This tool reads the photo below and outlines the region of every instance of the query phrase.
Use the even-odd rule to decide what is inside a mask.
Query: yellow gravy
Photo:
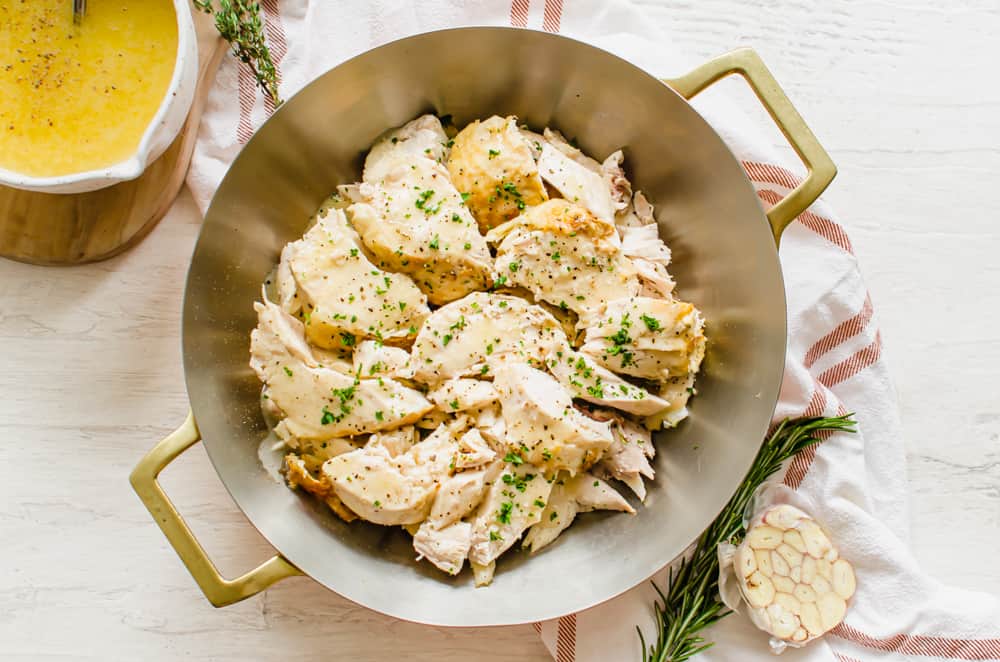
[[[176,17],[171,0],[87,0],[87,14],[81,25],[74,25],[70,0],[0,0],[0,167],[31,176],[57,176],[107,167],[126,159],[135,152],[169,87],[175,64],[178,41]]]

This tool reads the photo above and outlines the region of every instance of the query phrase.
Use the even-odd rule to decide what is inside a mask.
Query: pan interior
[[[682,552],[716,515],[745,474],[767,428],[779,390],[785,350],[785,300],[777,256],[766,220],[739,164],[714,131],[686,102],[651,76],[613,55],[565,37],[505,28],[466,28],[417,35],[370,51],[329,71],[287,102],[244,148],[217,192],[203,226],[188,277],[183,328],[185,372],[192,406],[212,462],[234,499],[264,536],[294,564],[329,588],[357,603],[402,619],[448,626],[500,625],[544,620],[587,608],[639,584]],[[457,125],[495,114],[514,114],[533,128],[554,127],[599,159],[623,147],[630,180],[653,202],[662,235],[672,250],[680,296],[695,303],[707,317],[708,350],[688,421],[659,435],[655,482],[636,515],[594,513],[582,516],[558,541],[535,556],[511,551],[500,559],[492,587],[474,590],[469,570],[451,580],[425,563],[419,563],[404,533],[361,523],[345,524],[313,500],[292,492],[266,474],[257,451],[266,430],[259,408],[259,382],[248,366],[250,330],[257,324],[252,305],[285,243],[300,237],[309,216],[336,185],[359,180],[362,156],[380,133],[426,112],[452,115]]]

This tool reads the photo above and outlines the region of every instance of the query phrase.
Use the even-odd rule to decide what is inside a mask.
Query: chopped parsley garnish
[[[434,250],[438,250],[439,248],[439,236],[435,235],[434,239],[429,243],[429,247]]]
[[[471,192],[463,192],[460,194],[463,202],[467,201],[471,196]]]
[[[512,451],[508,451],[504,458],[504,461],[515,465],[519,465],[524,462],[523,458],[518,454]]]
[[[519,270],[521,265],[519,261],[512,261],[514,262],[510,262],[508,267],[510,272],[515,273]]]
[[[652,317],[645,314],[641,314],[641,319],[649,331],[653,332],[657,331],[661,329],[661,325],[658,319]]]
[[[292,377],[293,376],[293,372],[288,366],[284,366],[284,369],[283,367],[285,373],[288,377]]]
[[[407,305],[407,303],[402,301],[400,301],[398,305],[401,312],[404,311]]]
[[[471,247],[471,243],[467,242],[464,245],[464,249],[466,250],[470,250],[472,246]]]
[[[380,500],[375,500],[373,503],[373,504],[375,508],[379,508],[381,505],[381,504]]]
[[[599,482],[598,480],[595,480],[593,484],[594,487],[598,487],[600,483]]]
[[[547,461],[552,459],[552,452],[547,449],[543,449],[541,453],[543,459]]]
[[[445,334],[442,338],[442,340],[443,346],[447,346],[451,341],[453,337],[451,334]]]
[[[356,345],[356,337],[354,334],[347,332],[341,332],[340,335],[341,342],[346,346],[351,347]]]
[[[460,223],[462,222],[462,219],[457,213],[453,213],[451,217],[451,221],[453,222]]]
[[[501,535],[499,535],[496,531],[492,530],[490,530],[489,537],[490,541],[502,541],[503,539]]]
[[[496,278],[493,285],[493,289],[498,289],[502,287],[506,284],[507,280],[507,275],[501,275]]]
[[[492,343],[488,344],[487,344],[485,349],[486,355],[491,355],[493,352],[494,348]]]
[[[604,398],[603,387],[599,384],[591,386],[588,386],[586,390],[592,396],[596,398]]]
[[[500,151],[499,150],[489,149],[488,152],[488,159],[491,160],[496,157],[500,155]]]
[[[426,203],[434,196],[434,190],[430,189],[426,189],[419,194],[418,198],[414,203],[417,208],[423,210],[427,211]]]
[[[351,257],[357,257],[359,254],[359,249],[355,248],[351,248],[353,249],[350,249],[350,253]]]
[[[332,412],[331,413],[325,405],[322,410],[321,425],[328,425],[335,422],[339,420]]]
[[[464,315],[460,315],[459,319],[453,324],[449,328],[452,330],[460,330],[464,329],[466,325],[466,321]]]
[[[383,411],[379,410],[375,412],[375,417],[377,421],[383,421],[384,419]]]
[[[556,512],[552,512],[550,515],[549,520],[551,521],[555,521],[553,520],[557,519],[558,515]]]
[[[480,374],[484,375],[488,374],[489,370],[489,366],[487,365],[483,365],[480,371]]]
[[[509,524],[511,520],[511,515],[513,508],[513,503],[509,501],[502,503],[497,514],[497,521],[503,524]]]
[[[449,402],[449,407],[450,405],[451,409],[456,410],[459,408],[459,403],[457,399],[455,399]]]
[[[546,504],[545,503],[545,502],[540,499],[535,499],[533,502],[534,505],[540,508],[544,508]]]

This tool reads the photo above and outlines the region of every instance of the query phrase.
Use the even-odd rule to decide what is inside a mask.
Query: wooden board
[[[0,256],[30,263],[49,265],[69,265],[103,260],[124,251],[145,237],[168,210],[182,187],[195,144],[204,102],[221,58],[226,53],[226,44],[216,36],[210,22],[197,18],[196,24],[199,35],[199,80],[191,110],[181,131],[169,148],[136,179],[95,191],[78,194],[47,194],[0,186]]]

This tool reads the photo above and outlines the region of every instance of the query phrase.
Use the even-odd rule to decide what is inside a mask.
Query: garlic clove
[[[822,626],[824,631],[828,631],[841,623],[846,615],[846,603],[840,596],[835,593],[830,592],[820,596],[817,605],[819,612]]]
[[[766,607],[772,603],[775,595],[775,587],[770,579],[758,571],[752,574],[746,581],[746,585],[743,587],[745,596],[749,604],[754,607],[761,608]]]
[[[790,571],[790,567],[787,561],[775,550],[771,552],[771,564],[775,575],[779,575],[787,577]]]
[[[788,594],[794,593],[795,584],[790,578],[779,575],[773,575],[771,579],[776,590]]]
[[[856,580],[853,568],[846,560],[840,559],[833,564],[832,569],[832,587],[835,593],[845,600],[851,599],[856,589]]]
[[[795,567],[800,566],[803,560],[803,554],[797,551],[789,545],[783,543],[775,550],[787,563],[791,567]]]
[[[812,583],[817,575],[817,564],[816,560],[809,556],[805,556],[801,568],[801,582],[805,584],[812,584]]]
[[[799,522],[798,529],[803,539],[808,554],[818,559],[822,558],[831,549],[831,543],[829,539],[816,522],[811,520],[803,520]]]
[[[754,551],[750,548],[742,545],[737,552],[736,557],[736,567],[738,572],[741,577],[748,577],[759,568],[756,560]]]
[[[798,584],[793,591],[793,595],[802,603],[808,603],[815,602],[817,598],[816,591],[811,586],[804,584]]]
[[[793,614],[784,609],[781,605],[774,603],[769,606],[766,610],[772,624],[772,634],[779,638],[784,639],[790,638],[800,625],[798,618]]]
[[[775,549],[781,544],[783,537],[782,531],[769,526],[764,525],[752,528],[748,533],[746,543],[755,550],[771,549]]]
[[[769,509],[764,516],[764,521],[768,524],[778,529],[785,530],[794,528],[799,521],[805,516],[805,513],[792,506],[784,505],[779,505]]]
[[[799,614],[802,625],[808,630],[811,635],[818,636],[824,632],[818,607],[815,603],[809,602],[801,605]]]
[[[790,546],[797,551],[804,554],[807,550],[801,534],[796,530],[789,530],[784,533],[783,537],[784,543]]]
[[[766,550],[755,550],[754,555],[758,570],[765,575],[770,576],[774,573],[771,564],[770,552]]]

